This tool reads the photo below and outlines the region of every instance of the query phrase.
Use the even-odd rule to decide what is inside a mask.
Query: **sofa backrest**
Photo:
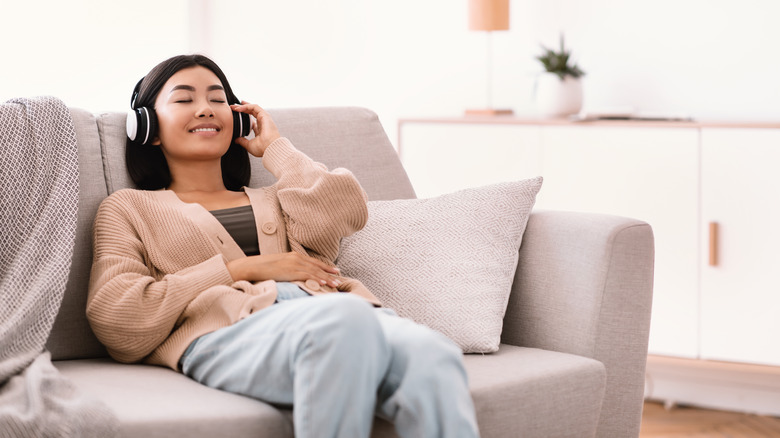
[[[124,163],[126,113],[115,112],[98,115],[79,109],[71,109],[79,150],[79,204],[78,227],[70,275],[61,307],[46,346],[55,360],[103,357],[107,355],[105,349],[96,339],[90,328],[85,315],[87,292],[92,256],[92,223],[99,204],[109,194],[122,188],[133,187]],[[351,107],[334,108],[312,108],[268,110],[283,135],[288,137],[297,148],[329,168],[342,167],[349,169],[356,175],[371,200],[405,199],[415,197],[410,181],[376,114],[367,109]],[[262,166],[261,159],[252,157],[252,176],[250,187],[271,185],[276,180]]]

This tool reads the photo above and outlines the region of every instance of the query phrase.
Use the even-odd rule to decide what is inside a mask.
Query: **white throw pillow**
[[[445,334],[467,353],[484,353],[497,351],[507,304],[515,273],[522,237],[542,181],[541,177],[463,190],[433,198],[368,202],[369,218],[365,228],[342,241],[341,252],[337,262],[342,274],[360,280],[389,308],[406,317]]]

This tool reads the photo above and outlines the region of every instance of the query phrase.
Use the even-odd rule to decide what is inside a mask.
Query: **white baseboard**
[[[763,415],[780,416],[780,367],[776,367],[691,359],[686,359],[648,355],[645,388],[645,399],[663,402],[667,407],[678,404]]]

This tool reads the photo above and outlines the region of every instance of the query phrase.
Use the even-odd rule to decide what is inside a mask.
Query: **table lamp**
[[[507,115],[512,114],[512,109],[496,109],[492,108],[492,42],[491,35],[493,31],[509,29],[509,0],[469,0],[469,30],[487,31],[487,76],[486,80],[487,88],[487,106],[483,109],[466,109],[466,115]]]

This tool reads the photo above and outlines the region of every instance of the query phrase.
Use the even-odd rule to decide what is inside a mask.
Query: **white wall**
[[[69,105],[88,109],[95,112],[128,109],[131,93],[136,82],[155,64],[166,57],[191,50],[189,31],[189,5],[187,0],[137,0],[131,1],[69,0],[18,1],[14,0],[0,0],[0,52],[2,56],[0,67],[0,101],[15,97],[54,95]]]
[[[223,67],[240,97],[270,107],[352,105],[368,106],[378,113],[393,141],[397,118],[409,116],[459,115],[467,108],[485,105],[485,33],[466,31],[466,0],[226,0],[137,0],[129,3],[86,0],[23,2],[3,0],[0,21],[3,61],[0,71],[0,98],[53,93],[71,105],[97,111],[126,109],[133,84],[157,62],[173,54],[197,51],[210,55]],[[779,119],[780,59],[775,41],[780,41],[780,4],[772,0],[654,0],[512,0],[511,30],[493,34],[494,66],[494,106],[512,108],[520,114],[534,111],[532,92],[539,44],[556,45],[561,30],[585,72],[585,106],[591,108],[631,106],[640,110],[673,114],[686,113],[698,118]]]

